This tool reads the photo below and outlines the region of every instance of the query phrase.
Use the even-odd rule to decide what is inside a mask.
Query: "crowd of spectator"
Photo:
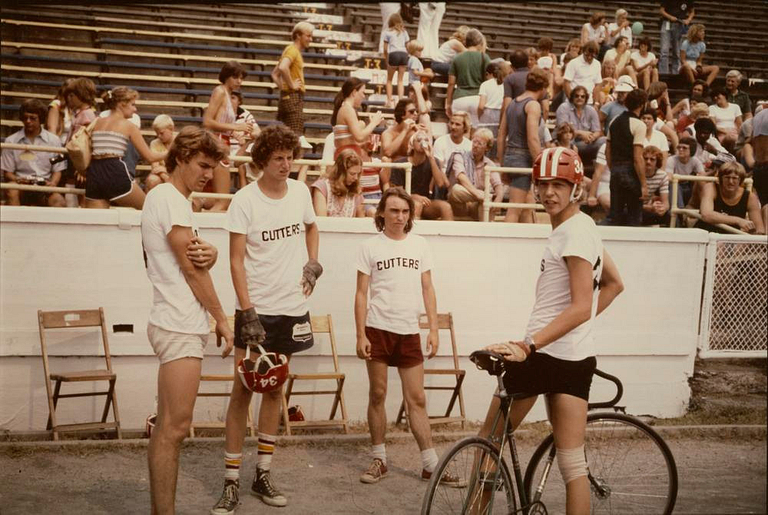
[[[559,56],[551,38],[541,37],[536,47],[510,50],[508,59],[488,57],[486,36],[479,30],[462,24],[443,43],[436,39],[445,9],[444,3],[423,4],[417,39],[411,39],[396,4],[382,4],[383,28],[379,45],[387,66],[385,108],[393,108],[394,120],[379,112],[361,113],[366,103],[366,81],[350,76],[336,94],[324,156],[334,163],[311,185],[314,208],[322,216],[371,216],[372,205],[390,185],[405,185],[403,168],[376,167],[376,163],[409,163],[417,217],[431,219],[482,218],[486,168],[493,165],[527,169],[544,148],[558,146],[578,151],[588,179],[582,201],[584,210],[612,225],[669,225],[671,207],[701,209],[700,227],[720,231],[719,223],[764,233],[767,197],[763,175],[767,164],[765,109],[740,88],[744,76],[737,70],[729,70],[721,87],[714,86],[720,68],[706,61],[705,27],[697,22],[694,2],[663,1],[659,10],[660,48],[658,58],[643,28],[625,9],[618,9],[609,24],[605,12],[594,12]],[[151,126],[157,137],[147,146],[139,132],[135,90],[118,87],[104,93],[102,115],[96,113],[96,87],[89,78],[68,79],[47,107],[36,99],[23,102],[18,115],[25,126],[5,142],[61,147],[81,128],[97,120],[93,129],[94,160],[85,175],[55,153],[3,150],[2,169],[6,182],[85,187],[86,197],[8,190],[6,204],[107,207],[111,204],[141,208],[145,192],[170,179],[163,160],[174,140],[175,124],[170,115],[158,115]],[[252,114],[244,109],[240,89],[248,71],[235,60],[224,64],[203,117],[203,126],[214,133],[233,155],[248,155],[252,139],[261,131]],[[302,52],[311,46],[314,26],[300,21],[291,32],[292,43],[286,47],[271,74],[280,91],[277,119],[301,136],[304,132],[304,76]],[[536,202],[529,174],[492,172],[490,199],[518,204]],[[222,161],[208,190],[226,194],[257,179],[259,172],[252,164],[238,166],[238,174],[230,174],[231,161]],[[437,137],[433,120],[440,117],[428,95],[432,81],[447,82],[444,110],[447,132]],[[492,220],[503,215],[506,222],[535,222],[534,210],[517,207],[491,210]],[[665,79],[677,73],[690,84],[690,94],[673,106]],[[673,198],[672,176],[708,175],[718,178],[718,183],[679,182],[677,198]],[[195,209],[226,210],[229,199],[197,200]],[[152,165],[140,188],[135,180],[139,158]],[[745,178],[754,176],[753,193],[742,189]],[[697,220],[680,217],[677,221],[693,225]],[[725,205],[727,217],[714,216]],[[749,223],[736,222],[732,216],[740,216]],[[718,171],[727,163],[727,174]]]

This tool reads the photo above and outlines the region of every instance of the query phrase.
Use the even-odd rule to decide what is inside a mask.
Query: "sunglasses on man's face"
[[[573,96],[575,97],[573,98],[587,98],[587,96],[582,94],[578,94]]]

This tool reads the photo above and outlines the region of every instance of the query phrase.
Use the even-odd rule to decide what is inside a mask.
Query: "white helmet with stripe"
[[[575,201],[578,197],[577,193],[578,187],[582,182],[584,177],[584,169],[583,164],[577,152],[571,149],[562,147],[555,147],[553,148],[545,148],[536,158],[533,165],[533,171],[532,176],[534,184],[542,181],[559,179],[567,181],[573,185],[573,190],[571,196],[571,201]]]

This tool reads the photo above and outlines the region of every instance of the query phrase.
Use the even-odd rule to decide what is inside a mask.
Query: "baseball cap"
[[[616,85],[614,89],[615,92],[630,92],[637,88],[636,84],[632,80],[630,76],[626,75],[622,75],[618,80]]]

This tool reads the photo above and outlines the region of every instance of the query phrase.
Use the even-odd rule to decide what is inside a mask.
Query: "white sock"
[[[427,471],[431,473],[434,471],[438,463],[438,457],[434,448],[432,448],[421,451],[421,456],[423,468]]]
[[[382,444],[372,445],[372,452],[373,458],[379,458],[385,466],[387,463],[385,444],[383,442]]]

